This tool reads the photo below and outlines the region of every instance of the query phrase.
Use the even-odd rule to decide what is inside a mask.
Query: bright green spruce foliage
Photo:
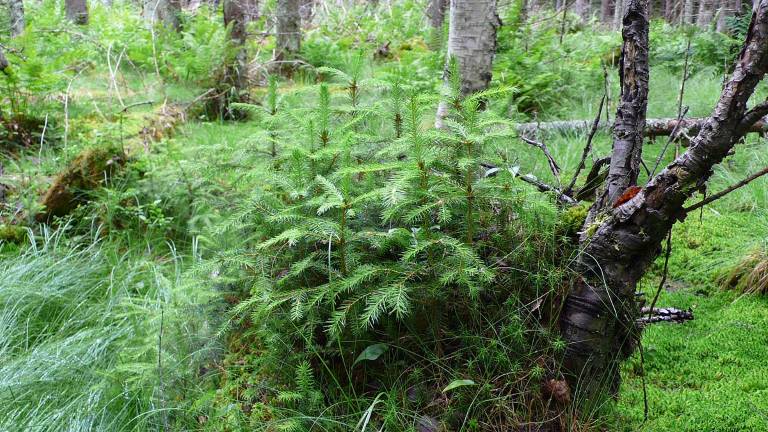
[[[544,366],[561,347],[551,333],[550,296],[558,292],[563,270],[556,264],[562,257],[557,239],[545,234],[553,226],[555,210],[544,196],[536,197],[516,178],[519,168],[493,154],[500,143],[509,140],[510,125],[489,111],[481,112],[478,104],[504,91],[485,92],[463,100],[451,96],[453,112],[445,130],[429,129],[435,100],[403,87],[401,77],[375,84],[381,89],[365,87],[352,73],[333,72],[341,79],[340,85],[324,84],[301,90],[308,105],[287,107],[276,101],[259,118],[267,118],[270,138],[278,143],[274,158],[249,199],[240,204],[227,229],[249,238],[241,251],[228,251],[212,264],[250,292],[250,297],[234,309],[234,318],[250,322],[241,342],[256,344],[247,393],[241,404],[250,408],[233,417],[234,424],[265,429],[276,427],[303,430],[318,422],[334,431],[353,427],[370,404],[386,404],[390,413],[371,421],[396,431],[415,426],[415,413],[448,416],[453,427],[492,416],[515,422],[531,411],[518,403],[537,407],[538,380],[546,373]],[[458,394],[445,407],[425,408],[440,390],[460,378],[470,378],[478,385],[453,390]],[[523,305],[536,299],[544,303],[533,312]],[[497,161],[500,167],[489,172],[482,161]],[[369,102],[372,91],[383,95],[382,102]],[[277,100],[271,85],[266,100]],[[274,115],[285,119],[275,127]],[[224,388],[236,391],[234,382]]]

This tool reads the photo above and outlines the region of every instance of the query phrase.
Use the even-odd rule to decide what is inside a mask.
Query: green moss
[[[557,225],[559,232],[568,237],[576,238],[581,230],[587,217],[589,208],[585,205],[575,205],[577,206],[570,207],[561,213]]]
[[[27,232],[25,228],[21,226],[17,225],[12,225],[2,224],[0,227],[0,242],[6,242],[15,244],[19,244],[24,242],[27,236]]]

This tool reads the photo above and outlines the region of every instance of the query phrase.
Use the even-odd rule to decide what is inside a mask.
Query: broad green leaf
[[[441,391],[444,393],[453,390],[457,388],[465,386],[476,385],[475,381],[469,380],[454,380],[447,386]]]
[[[382,354],[388,350],[388,345],[384,344],[373,344],[375,345],[368,346],[357,358],[353,364],[353,368],[359,361],[373,361],[378,359]]]

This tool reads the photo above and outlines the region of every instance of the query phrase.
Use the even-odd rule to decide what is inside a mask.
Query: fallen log
[[[569,121],[560,121],[519,123],[517,126],[517,131],[520,135],[533,136],[536,132],[555,133],[588,133],[592,127],[594,120],[573,120]],[[657,119],[647,119],[644,133],[646,137],[669,136],[675,129],[678,122],[677,118],[661,118]],[[680,136],[684,134],[692,137],[697,134],[706,120],[706,118],[690,118],[679,121],[681,124],[676,135]],[[757,133],[764,134],[768,133],[768,116],[754,124],[748,131],[750,133]],[[598,129],[603,130],[609,130],[612,124],[601,120],[598,125]]]
[[[694,319],[694,315],[692,310],[682,310],[674,308],[653,308],[653,310],[647,307],[643,307],[641,310],[641,317],[636,319],[635,323],[642,327],[646,326],[646,325],[660,322],[681,323]]]

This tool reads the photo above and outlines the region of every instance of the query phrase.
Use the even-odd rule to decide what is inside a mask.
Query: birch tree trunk
[[[247,0],[225,0],[223,6],[223,16],[224,24],[228,29],[228,34],[231,45],[235,51],[235,56],[232,63],[227,67],[225,79],[238,94],[247,88],[247,69],[246,54],[243,48],[246,40],[246,5]],[[234,97],[235,101],[239,101],[240,97]]]
[[[442,29],[444,23],[445,17],[445,13],[448,6],[448,0],[430,0],[427,10],[427,15],[429,19],[431,27],[434,29]]]
[[[23,0],[9,0],[9,13],[10,29],[11,37],[15,37],[20,35],[24,31],[25,27],[25,20]]]
[[[622,21],[624,5],[624,0],[615,0],[614,3],[613,29],[620,29],[622,25]]]
[[[705,28],[710,25],[714,16],[714,0],[700,0],[699,6],[699,10],[697,20],[697,25],[702,28]]]
[[[683,7],[683,11],[681,15],[681,19],[683,24],[694,24],[694,17],[693,13],[694,9],[694,0],[684,0]]]
[[[88,23],[88,9],[86,0],[65,0],[65,4],[66,18],[71,21],[79,25],[84,25]]]
[[[295,54],[300,50],[301,38],[301,20],[299,12],[299,0],[278,0],[276,9],[277,19],[277,24],[276,29],[277,33],[276,48],[274,59],[279,62],[290,61]],[[288,69],[280,68],[284,70]]]
[[[612,0],[601,0],[601,8],[600,15],[602,24],[611,25],[613,16],[612,13]]]
[[[684,203],[707,182],[715,165],[719,164],[741,139],[750,125],[768,113],[768,104],[763,103],[747,111],[747,103],[768,70],[768,0],[761,0],[753,16],[745,43],[711,116],[685,152],[654,177],[625,203],[601,209],[602,215],[592,226],[585,226],[577,264],[579,275],[566,299],[561,317],[561,333],[566,343],[564,366],[572,386],[589,399],[603,389],[617,390],[619,385],[619,363],[633,351],[639,336],[633,319],[639,313],[633,297],[637,283],[660,253],[662,240],[667,236],[675,222],[686,217]],[[632,19],[633,14],[641,14],[643,0],[631,0],[625,24],[629,26],[643,22],[642,18]],[[626,157],[632,153],[614,153],[611,157]]]
[[[169,28],[173,28],[175,30],[180,30],[180,24],[179,18],[180,10],[180,0],[145,0],[143,7],[143,17],[153,25],[157,23],[161,23]]]
[[[591,0],[576,0],[574,6],[574,10],[577,15],[581,18],[582,22],[586,22],[590,19],[591,11]]]
[[[451,61],[456,61],[460,78],[460,96],[463,97],[487,88],[492,78],[492,65],[496,49],[496,32],[501,23],[496,11],[496,0],[451,0],[447,57],[445,77],[447,83],[449,79]],[[447,104],[443,101],[438,108],[436,126],[440,128],[448,110]]]

